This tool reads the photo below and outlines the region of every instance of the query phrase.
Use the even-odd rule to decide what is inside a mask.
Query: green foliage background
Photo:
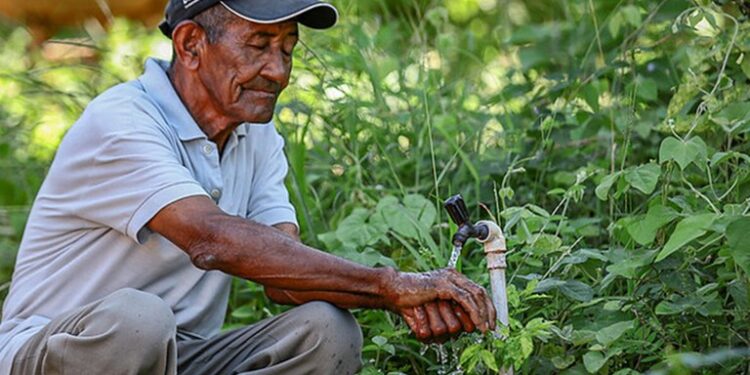
[[[291,171],[288,181],[306,243],[366,264],[421,271],[445,266],[453,228],[440,206],[449,195],[463,193],[476,219],[499,220],[509,241],[508,274],[511,323],[501,338],[468,335],[442,347],[425,347],[414,340],[396,316],[382,311],[356,311],[366,337],[364,373],[490,373],[512,365],[518,373],[610,374],[667,373],[750,374],[750,246],[746,240],[750,227],[750,160],[747,140],[750,129],[750,27],[747,1],[621,0],[523,1],[519,0],[379,0],[364,2],[336,2],[343,14],[340,25],[327,33],[304,30],[296,56],[292,83],[279,104],[276,123],[286,138]],[[95,95],[114,84],[137,76],[147,55],[169,58],[169,43],[152,30],[118,19],[106,35],[94,35],[84,42],[99,58],[86,60],[46,61],[23,28],[3,26],[0,50],[0,278],[8,281],[28,210],[62,134]],[[236,282],[227,328],[275,314],[282,308],[269,303],[255,284]],[[480,246],[466,246],[458,268],[478,282],[488,285]]]

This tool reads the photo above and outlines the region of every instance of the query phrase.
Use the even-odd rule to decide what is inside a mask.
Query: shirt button
[[[211,145],[209,144],[205,144],[202,150],[205,155],[209,155],[212,153],[213,149]]]
[[[218,189],[213,189],[212,191],[211,189],[210,195],[215,199],[219,199],[221,196],[221,191]]]

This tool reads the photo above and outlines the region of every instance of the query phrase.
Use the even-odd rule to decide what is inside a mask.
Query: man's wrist
[[[393,292],[395,283],[399,276],[400,272],[391,267],[376,268],[379,271],[378,276],[378,296],[383,302],[383,308],[393,311],[395,307],[394,294]]]

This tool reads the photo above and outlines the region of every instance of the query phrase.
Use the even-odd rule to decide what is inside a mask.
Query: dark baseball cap
[[[185,20],[191,19],[207,9],[217,4],[221,4],[231,12],[242,18],[256,23],[267,24],[280,22],[295,19],[300,23],[311,28],[322,29],[332,27],[338,20],[338,11],[333,5],[317,0],[178,0],[169,0],[165,12],[165,19],[158,27],[167,37],[171,38],[172,33],[177,24]]]

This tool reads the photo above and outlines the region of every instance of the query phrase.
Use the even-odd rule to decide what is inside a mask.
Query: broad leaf
[[[620,172],[616,172],[616,173],[605,176],[602,180],[600,184],[596,187],[595,192],[596,196],[601,200],[607,200],[608,195],[609,191],[614,184],[618,179],[620,175]]]
[[[626,228],[631,237],[640,245],[648,245],[654,241],[658,229],[672,221],[678,216],[677,212],[670,208],[659,204],[655,204],[649,208],[648,212],[643,220],[634,220],[627,224]]]
[[[606,362],[606,359],[601,352],[590,351],[583,356],[584,365],[586,369],[589,373],[597,373]]]
[[[656,251],[644,251],[619,249],[610,251],[609,255],[609,259],[612,264],[605,269],[612,274],[622,276],[626,278],[634,278],[638,276],[642,268],[652,263],[656,253]]]
[[[655,189],[661,173],[661,170],[659,165],[653,163],[649,163],[637,167],[628,171],[625,177],[627,182],[632,186],[645,194],[651,194]]]
[[[567,297],[582,302],[589,302],[593,297],[593,289],[588,285],[579,281],[573,280],[561,280],[554,278],[548,278],[539,282],[534,290],[535,293],[543,293],[553,289],[557,289]]]
[[[611,325],[600,330],[596,334],[596,339],[603,345],[608,346],[622,336],[626,331],[630,330],[633,326],[633,321],[623,321]]]
[[[582,282],[574,280],[569,280],[559,287],[559,289],[563,294],[572,299],[582,302],[586,302],[590,301],[593,297],[593,289],[588,285]]]
[[[732,223],[727,227],[726,234],[729,246],[729,252],[732,256],[736,264],[742,268],[747,275],[750,275],[750,241],[748,241],[748,236],[750,233],[750,217],[742,217]]]
[[[699,137],[694,137],[689,140],[684,142],[672,137],[667,137],[662,141],[659,152],[659,156],[660,164],[670,160],[675,160],[682,170],[683,170],[691,163],[707,159],[707,147],[704,141]]]
[[[717,217],[717,215],[712,213],[708,213],[687,217],[678,223],[674,231],[665,245],[656,258],[655,262],[661,261],[693,240],[704,235]]]
[[[712,116],[711,119],[718,124],[733,130],[744,127],[750,120],[750,103],[746,102],[739,102],[735,103],[732,103],[728,105],[718,113]]]

